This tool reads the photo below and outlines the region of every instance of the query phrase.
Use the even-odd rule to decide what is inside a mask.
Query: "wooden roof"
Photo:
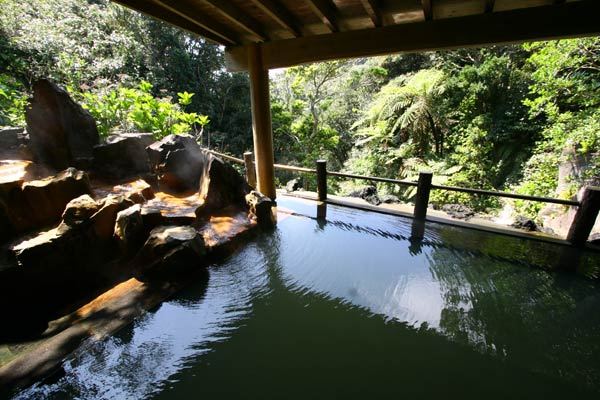
[[[229,68],[233,70],[247,70],[247,46],[260,45],[266,68],[284,67],[301,63],[339,58],[366,56],[406,51],[418,51],[567,37],[600,35],[600,0],[594,0],[180,0],[114,0],[119,3],[199,35],[212,42],[226,46]]]

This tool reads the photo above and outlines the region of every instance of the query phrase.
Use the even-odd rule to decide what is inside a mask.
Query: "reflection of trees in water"
[[[499,260],[479,254],[475,257],[468,252],[454,250],[450,247],[433,249],[430,258],[430,270],[435,279],[439,281],[445,305],[440,319],[440,330],[452,340],[473,346],[483,352],[504,358],[509,361],[536,371],[568,378],[576,378],[596,387],[600,386],[600,344],[597,339],[600,334],[600,294],[597,282],[564,273],[552,273]],[[496,238],[489,242],[485,236],[480,236],[479,245],[483,252],[493,254],[499,249],[489,248],[503,245],[503,241]],[[516,240],[509,238],[501,238],[505,241]]]
[[[20,393],[18,398],[26,399],[59,396],[85,398],[143,398],[159,391],[172,379],[198,363],[199,357],[203,356],[219,343],[229,339],[239,327],[247,321],[252,311],[253,300],[262,293],[268,292],[265,263],[261,249],[249,245],[221,264],[211,266],[210,280],[207,273],[200,273],[181,278],[187,279],[188,285],[174,297],[136,319],[133,325],[125,328],[115,335],[81,347],[63,365],[66,374],[50,385],[38,384]]]

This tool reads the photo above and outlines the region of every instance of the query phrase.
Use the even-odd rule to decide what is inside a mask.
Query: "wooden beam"
[[[495,4],[495,0],[486,0],[485,7],[485,11],[486,13],[490,13],[493,12]]]
[[[421,2],[423,10],[424,17],[426,21],[429,21],[433,19],[433,8],[432,4],[433,0],[421,0]]]
[[[361,0],[362,5],[369,16],[375,27],[381,27],[383,24],[383,19],[380,8],[375,0]]]
[[[251,0],[252,3],[268,16],[275,21],[285,29],[293,34],[294,37],[300,37],[302,34],[295,19],[284,6],[271,0]]]
[[[232,3],[221,0],[202,0],[202,2],[211,6],[221,15],[227,19],[232,24],[236,25],[262,41],[268,40],[268,36],[265,34],[264,30],[257,21],[250,17],[243,11]]]
[[[585,245],[594,226],[600,211],[600,187],[592,187],[585,187],[580,203],[580,205],[574,217],[566,239],[574,245],[579,246]]]
[[[158,5],[149,1],[139,0],[113,0],[116,2],[135,11],[140,12],[148,16],[165,22],[174,26],[185,30],[193,34],[201,36],[211,42],[225,46],[238,44],[238,41],[226,38],[221,35],[217,35],[210,31],[205,29],[196,23],[190,22],[189,20]]]
[[[251,96],[251,104],[254,150],[256,166],[257,180],[257,187],[258,191],[275,201],[276,193],[274,177],[274,159],[270,104],[269,77],[268,71],[263,62],[262,48],[257,44],[252,44],[248,46],[247,60],[249,69]]]
[[[337,15],[337,9],[334,3],[330,0],[307,0],[308,4],[313,11],[327,27],[331,32],[339,32],[339,28],[336,13]]]
[[[242,43],[236,34],[226,27],[216,22],[211,20],[204,15],[194,10],[194,8],[190,6],[190,3],[186,2],[170,0],[150,0],[162,8],[183,18],[216,36],[221,37],[224,41],[236,43]],[[140,3],[150,3],[147,1],[143,1]]]
[[[362,30],[311,36],[270,42],[262,44],[264,63],[267,68],[278,68],[319,61],[357,57],[362,57],[404,52],[414,52],[484,46],[486,45],[600,35],[600,27],[597,17],[600,13],[600,1],[577,1],[557,6],[553,5],[453,18],[407,24],[402,24]],[[233,71],[247,70],[247,47],[239,46],[226,49],[226,57],[228,68]]]

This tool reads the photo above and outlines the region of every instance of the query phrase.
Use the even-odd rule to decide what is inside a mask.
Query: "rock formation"
[[[203,238],[195,228],[187,226],[161,226],[152,230],[148,238],[144,244],[136,260],[136,275],[140,280],[144,281],[173,276],[192,269],[202,266],[204,261],[203,257],[206,251]]]
[[[6,128],[0,128],[0,158],[16,160],[32,160],[32,155],[28,146],[29,142],[29,136],[23,128],[13,127]]]
[[[197,191],[199,187],[199,182],[206,165],[209,160],[209,155],[201,149],[193,137],[186,135],[169,135],[161,140],[147,147],[150,164],[157,176],[158,182],[161,189],[176,193]]]
[[[0,183],[0,218],[1,224],[9,227],[9,232],[20,233],[42,228],[57,223],[60,219],[68,202],[84,194],[91,194],[90,184],[86,173],[70,168],[60,173],[44,179],[25,182],[18,180]]]
[[[376,205],[380,205],[382,201],[380,199],[377,192],[377,188],[374,186],[366,186],[361,189],[354,191],[348,194],[348,196],[353,197],[357,197],[361,198],[371,204]]]
[[[93,156],[93,147],[99,143],[99,137],[95,121],[89,113],[79,105],[73,101],[65,90],[48,80],[43,79],[36,82],[33,86],[34,93],[26,112],[27,130],[30,136],[31,148],[36,161],[59,170],[72,166],[80,166],[87,165]]]
[[[93,148],[93,167],[95,175],[106,178],[113,179],[122,179],[128,177],[144,175],[151,172],[150,163],[146,149],[154,141],[152,135],[147,133],[133,134],[122,133],[124,134],[113,135],[104,143],[97,145]]]
[[[206,164],[201,177],[199,193],[203,203],[196,212],[197,215],[205,215],[218,208],[222,208],[231,206],[236,207],[246,207],[246,195],[252,190],[245,180],[233,167],[217,157],[207,154],[208,163]]]
[[[593,164],[593,158],[600,155],[594,154],[585,157],[578,152],[577,145],[567,144],[563,150],[561,157],[561,161],[558,167],[558,181],[554,197],[561,198],[569,198],[572,200],[581,200],[584,186],[596,186],[600,185],[600,177],[589,179],[585,179],[586,173]],[[561,236],[566,236],[577,211],[577,207],[564,206],[556,204],[548,204],[539,212],[538,217],[544,228],[552,231]],[[600,218],[593,229],[591,234],[600,233]]]
[[[276,223],[276,219],[273,213],[273,201],[259,192],[253,190],[244,197],[249,207],[249,213],[251,217],[255,219],[258,225],[264,228],[270,228],[274,227]]]
[[[168,280],[183,272],[207,266],[209,259],[233,251],[232,242],[257,226],[269,228],[274,226],[273,201],[250,188],[236,169],[201,148],[190,135],[170,135],[154,143],[151,134],[116,134],[99,144],[95,123],[89,114],[69,98],[67,93],[50,82],[43,80],[35,83],[33,100],[26,114],[35,161],[1,161],[0,171],[0,300],[16,306],[0,310],[18,316],[24,306],[28,314],[46,309],[54,310],[77,301],[83,296],[134,276],[142,280]],[[10,149],[21,152],[28,147],[22,129],[3,133],[2,140]],[[86,171],[70,167],[57,174],[52,170],[80,164]],[[48,166],[36,170],[30,171],[30,166]],[[40,299],[48,300],[40,307]]]

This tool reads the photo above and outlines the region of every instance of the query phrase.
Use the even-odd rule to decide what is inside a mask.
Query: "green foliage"
[[[438,156],[443,154],[443,130],[445,126],[445,118],[439,106],[439,101],[445,89],[444,83],[445,77],[442,71],[431,69],[420,71],[412,76],[396,78],[385,86],[381,90],[373,99],[364,119],[360,120],[356,125],[363,128],[358,130],[359,143],[371,143],[375,146],[401,145],[408,142],[416,146],[416,152],[418,156],[423,157],[429,152],[431,142],[435,142],[435,152]]]
[[[27,97],[23,92],[22,86],[8,75],[0,74],[0,126],[22,126],[25,122],[25,108],[27,104]]]
[[[248,77],[244,74],[225,72],[222,49],[182,30],[130,10],[109,0],[46,0],[34,1],[2,0],[0,11],[0,74],[6,74],[21,85],[17,91],[23,94],[30,91],[32,82],[41,77],[52,79],[73,93],[92,92],[103,96],[107,89],[121,84],[127,88],[134,88],[136,82],[145,81],[153,83],[152,95],[157,99],[172,98],[189,113],[204,114],[210,117],[210,131],[204,129],[203,137],[224,151],[240,154],[252,146]],[[151,118],[140,109],[138,124],[150,126],[160,132],[172,125],[173,116],[146,124]],[[108,107],[102,110],[103,125],[116,118],[122,122],[124,117]],[[156,107],[170,109],[165,105],[152,104],[149,100],[144,108],[156,111]],[[195,93],[194,97],[180,98],[178,93]],[[192,125],[190,115],[188,120],[174,122]],[[182,125],[173,129],[181,131],[188,129]],[[193,124],[202,127],[203,120]],[[119,102],[113,98],[109,103]],[[6,113],[4,104],[1,112]]]
[[[312,167],[316,159],[328,159],[328,169],[392,178],[415,179],[420,169],[433,170],[435,182],[458,186],[516,191],[536,195],[570,197],[584,184],[600,181],[600,38],[591,38],[509,46],[402,55],[303,65],[272,74],[272,119],[276,162]],[[3,0],[0,9],[0,124],[23,125],[26,100],[33,80],[47,76],[65,87],[94,114],[103,137],[116,130],[149,131],[158,138],[169,133],[195,133],[204,144],[237,155],[252,148],[248,76],[225,72],[222,49],[172,27],[129,10],[107,0],[45,0],[33,2]],[[496,199],[434,190],[431,201],[465,203],[479,210],[498,206]],[[556,193],[558,164],[575,158],[587,164],[580,176],[573,177],[564,193]],[[379,184],[380,191],[397,194],[409,201],[413,193],[405,188]],[[540,203],[515,202],[518,211],[533,216],[540,210]],[[340,182],[342,192],[364,182]],[[281,183],[292,176],[281,175]]]
[[[567,40],[535,44],[525,46],[533,52],[528,61],[528,67],[531,71],[533,82],[530,88],[534,97],[525,102],[529,109],[532,117],[542,117],[546,119],[546,123],[536,147],[535,154],[526,164],[523,181],[515,189],[520,193],[544,196],[556,196],[564,198],[571,198],[580,186],[600,180],[600,72],[600,38]],[[574,158],[579,158],[587,165],[580,176],[571,177],[570,189],[562,193],[556,193],[558,169],[559,163],[574,162]],[[540,203],[515,202],[519,211],[535,217],[541,208]]]
[[[330,125],[329,112],[332,105],[332,90],[331,81],[336,77],[344,63],[338,61],[294,67],[287,70],[274,85],[272,115],[276,146],[279,150],[279,161],[296,163],[305,166],[313,166],[316,159],[323,158],[333,159],[335,150],[340,142],[340,132]]]
[[[158,139],[170,134],[194,133],[196,124],[203,127],[210,121],[207,116],[184,112],[181,107],[191,104],[193,94],[186,92],[178,92],[178,103],[172,103],[170,98],[157,98],[152,95],[152,84],[143,80],[136,88],[120,86],[102,91],[98,93],[88,92],[82,94],[82,104],[84,108],[88,109],[97,121],[99,133],[105,138],[114,130],[127,131],[150,132]]]

